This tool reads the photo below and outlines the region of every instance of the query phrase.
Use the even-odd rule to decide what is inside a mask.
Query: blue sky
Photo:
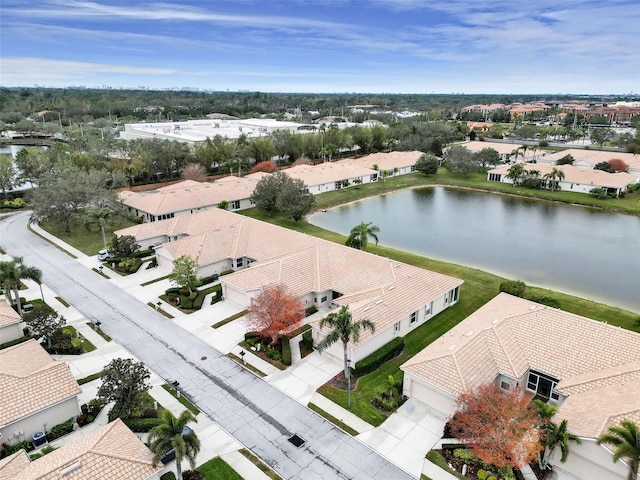
[[[58,86],[178,88],[187,87],[218,90],[248,90],[293,92],[486,93],[637,93],[640,89],[640,63],[639,32],[640,4],[637,0],[293,0],[182,0],[174,2],[37,0],[2,0],[0,7],[0,86]]]

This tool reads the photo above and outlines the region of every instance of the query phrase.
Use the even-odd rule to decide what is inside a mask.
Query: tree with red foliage
[[[481,461],[500,467],[520,468],[534,460],[541,449],[539,425],[540,420],[536,411],[530,401],[532,397],[519,389],[503,390],[493,382],[468,392],[462,393],[458,399],[459,409],[451,420],[451,428],[456,438],[469,445],[469,447]]]
[[[254,330],[264,336],[270,337],[272,342],[276,341],[279,337],[293,330],[298,327],[305,315],[304,308],[300,300],[287,292],[286,288],[281,284],[265,286],[261,293],[253,300],[246,317],[246,321],[250,329]]]
[[[610,172],[627,172],[629,167],[627,163],[620,159],[613,158],[615,159],[610,159],[608,162],[610,166]]]
[[[277,166],[276,166],[275,162],[269,160],[267,161],[259,162],[251,169],[250,173],[263,172],[267,173],[271,173],[277,170]]]
[[[206,181],[207,177],[207,173],[206,169],[203,165],[199,164],[190,163],[185,166],[182,171],[182,178],[185,180],[191,180],[195,181],[202,182]]]

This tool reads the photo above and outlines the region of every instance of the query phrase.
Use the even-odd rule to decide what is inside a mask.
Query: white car
[[[111,255],[107,249],[103,249],[105,250],[100,250],[97,255],[97,259],[100,261],[104,261],[108,260],[111,256]]]

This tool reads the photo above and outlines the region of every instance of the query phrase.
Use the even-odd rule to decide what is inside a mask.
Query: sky
[[[623,94],[640,92],[640,0],[183,0],[148,2],[141,0],[2,0],[0,4],[0,85],[5,87],[28,86],[64,87],[69,86],[166,89],[245,90],[269,92],[356,93]]]

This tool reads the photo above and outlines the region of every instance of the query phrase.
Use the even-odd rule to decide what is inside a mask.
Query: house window
[[[427,317],[431,315],[433,310],[433,302],[431,302],[425,306],[425,316]]]
[[[451,293],[451,303],[454,303],[458,301],[459,297],[459,291],[460,287],[458,285]]]
[[[238,258],[236,261],[236,268],[242,267],[243,265],[243,258]]]
[[[554,390],[556,385],[559,383],[559,379],[545,373],[534,370],[530,370],[527,380],[527,389],[533,392],[538,396],[548,400],[551,398],[558,400],[559,396]]]
[[[416,323],[418,319],[418,312],[416,311],[410,315],[410,325],[412,325]]]
[[[510,387],[509,383],[505,382],[506,381],[501,381],[500,386],[501,389],[505,390],[509,390],[510,388]]]
[[[235,201],[231,201],[229,205],[231,210],[236,210],[240,209],[240,201],[238,200],[233,200]]]
[[[378,174],[377,173],[375,174],[371,174],[370,177],[370,182],[376,182],[378,178]]]
[[[497,173],[489,173],[489,181],[492,181],[501,182],[501,179],[502,175]]]
[[[323,295],[321,298],[321,303],[323,303],[327,301],[327,295]]]
[[[401,322],[396,322],[394,325],[394,333],[396,333],[400,332],[400,328]]]
[[[341,189],[343,185],[342,181],[336,181],[334,185],[334,187],[336,190]]]

